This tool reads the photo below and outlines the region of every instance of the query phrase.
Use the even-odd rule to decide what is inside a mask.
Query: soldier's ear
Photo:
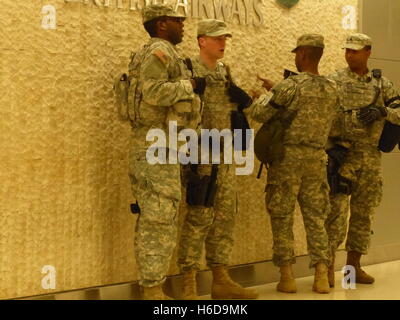
[[[158,31],[163,31],[167,30],[167,27],[166,20],[160,20],[156,22],[156,26]]]
[[[205,46],[206,39],[205,38],[205,37],[202,36],[198,38],[198,43],[200,48]]]
[[[308,54],[307,52],[308,48],[306,47],[302,47],[300,48],[299,49],[300,61],[304,61],[308,59]]]

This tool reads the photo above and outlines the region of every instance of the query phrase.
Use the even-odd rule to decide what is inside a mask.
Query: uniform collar
[[[170,46],[175,49],[176,49],[176,46],[174,45],[170,42],[164,39],[156,37],[152,37],[150,40],[150,43],[162,42]]]
[[[216,69],[210,69],[203,61],[200,55],[199,55],[196,57],[199,62],[204,68],[210,72],[219,72],[221,67],[220,64],[220,63],[218,60],[215,68]]]
[[[305,72],[301,72],[298,74],[302,75],[317,76],[321,76],[310,72],[303,71]]]
[[[373,77],[371,71],[368,70],[368,71],[365,75],[361,76],[354,72],[348,67],[347,66],[346,71],[348,76],[353,79],[358,81],[367,83],[371,82],[371,81]]]

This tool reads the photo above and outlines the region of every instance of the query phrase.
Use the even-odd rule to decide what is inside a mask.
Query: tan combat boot
[[[332,289],[335,285],[335,258],[336,250],[334,249],[332,249],[331,254],[331,263],[329,267],[328,268],[328,277],[329,285]]]
[[[159,286],[149,287],[145,287],[143,286],[141,287],[142,291],[142,300],[173,300],[172,298],[164,294],[162,287],[162,285],[157,285]]]
[[[191,270],[189,271],[184,273],[183,276],[182,300],[199,300],[200,298],[201,297],[197,296],[196,275],[196,270]]]
[[[315,266],[315,274],[314,278],[313,291],[324,294],[324,293],[328,293],[330,292],[330,288],[328,278],[328,268],[325,263],[321,262],[318,262]]]
[[[289,264],[280,267],[280,273],[281,275],[279,283],[277,285],[277,291],[283,292],[286,293],[296,293],[297,291],[296,283],[293,274],[292,270],[292,266],[293,265]]]
[[[214,299],[256,299],[258,296],[258,292],[252,289],[246,289],[242,287],[238,284],[233,281],[230,277],[225,266],[218,266],[212,268],[213,279],[211,297]]]
[[[361,269],[360,262],[361,256],[362,254],[356,251],[349,251],[347,254],[347,260],[346,264],[354,267],[356,272],[356,283],[365,284],[370,284],[374,283],[375,279],[371,276]]]

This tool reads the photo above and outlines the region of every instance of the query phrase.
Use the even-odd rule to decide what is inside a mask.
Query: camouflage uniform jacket
[[[340,110],[337,92],[337,87],[334,81],[329,80],[325,77],[304,72],[296,76],[292,76],[276,85],[272,90],[272,97],[264,95],[255,101],[251,107],[250,112],[252,118],[259,122],[263,123],[267,122],[280,112],[283,118],[291,118],[291,123],[289,128],[285,131],[283,143],[285,146],[291,146],[292,151],[297,148],[293,155],[295,158],[315,157],[317,153],[313,153],[311,150],[317,150],[319,155],[323,154],[321,151],[325,148],[332,125]],[[306,155],[301,147],[309,147]]]
[[[194,94],[190,79],[191,74],[184,63],[184,61],[178,54],[174,45],[167,41],[159,38],[151,38],[142,50],[146,50],[140,67],[138,88],[141,96],[139,108],[138,122],[132,130],[137,149],[145,151],[150,143],[146,142],[146,136],[149,129],[154,128],[166,129],[165,123],[169,108],[180,101],[190,101],[194,99]]]
[[[219,130],[227,129],[231,129],[230,118],[231,111],[236,110],[236,105],[229,101],[228,88],[228,73],[225,65],[221,62],[217,63],[216,69],[212,70],[207,67],[201,60],[199,56],[192,59],[193,71],[195,77],[206,77],[206,88],[204,93],[201,98],[203,103],[202,116],[202,128],[207,129],[211,129],[215,128]]]
[[[395,105],[400,103],[400,97],[398,92],[391,81],[384,77],[379,80],[373,77],[372,72],[368,72],[365,76],[360,76],[349,69],[351,68],[344,68],[329,76],[329,77],[337,82],[341,104],[344,109],[344,113],[339,122],[340,129],[340,135],[338,143],[348,147],[352,146],[357,149],[376,149],[386,120],[396,125],[400,125],[400,108],[394,109]],[[357,118],[357,111],[361,108],[370,105],[374,100],[378,92],[379,95],[375,105],[387,107],[387,117],[368,126],[363,125]],[[381,87],[380,93],[377,89]]]

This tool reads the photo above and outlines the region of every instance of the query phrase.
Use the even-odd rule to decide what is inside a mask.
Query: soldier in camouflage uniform
[[[336,144],[327,151],[333,159],[338,158],[346,159],[338,171],[341,176],[350,181],[351,187],[350,203],[348,195],[340,193],[331,196],[331,205],[332,209],[326,224],[333,258],[336,250],[345,239],[347,228],[347,219],[350,204],[350,218],[346,244],[347,256],[347,265],[355,266],[357,283],[369,284],[374,282],[374,278],[363,271],[360,266],[360,256],[367,253],[370,241],[372,219],[375,208],[380,204],[382,193],[381,153],[378,149],[379,140],[386,120],[399,126],[400,122],[400,99],[399,92],[394,88],[393,83],[384,77],[375,76],[368,68],[367,63],[371,53],[372,41],[367,35],[357,33],[349,36],[344,47],[346,50],[345,57],[349,67],[338,71],[329,77],[337,81],[340,92],[341,102],[345,110],[340,122],[341,135],[331,140]],[[334,287],[334,262],[329,269],[329,284]],[[347,152],[343,147],[348,148]]]
[[[149,41],[138,54],[142,57],[139,65],[137,94],[141,100],[135,113],[135,120],[133,124],[130,157],[130,177],[133,194],[138,201],[141,212],[136,225],[135,236],[135,253],[143,299],[152,299],[156,300],[167,299],[162,290],[162,286],[169,268],[171,257],[177,241],[177,216],[181,194],[181,169],[179,164],[160,164],[150,165],[145,154],[151,143],[145,140],[149,129],[158,128],[166,131],[168,127],[166,121],[173,106],[183,101],[192,102],[200,98],[194,93],[195,81],[190,79],[190,74],[176,50],[175,45],[182,41],[184,17],[175,13],[170,6],[158,4],[145,7],[142,13],[144,27],[151,37]]]
[[[255,299],[258,294],[253,290],[244,288],[230,279],[227,268],[233,244],[233,236],[236,208],[236,180],[234,164],[219,164],[217,178],[218,183],[216,196],[213,208],[206,208],[202,206],[189,206],[187,215],[184,223],[178,251],[178,264],[184,276],[183,292],[183,299],[197,299],[196,286],[196,272],[199,267],[203,247],[205,243],[207,265],[211,268],[213,276],[211,297],[215,299]],[[231,33],[227,29],[226,24],[222,21],[211,19],[199,21],[197,30],[200,55],[192,59],[194,78],[202,78],[206,80],[206,86],[205,91],[201,98],[203,105],[201,125],[203,129],[216,129],[220,131],[231,127],[230,116],[232,111],[237,109],[237,103],[233,103],[229,100],[240,100],[245,104],[241,107],[248,107],[251,103],[251,98],[242,90],[228,81],[229,75],[226,66],[217,60],[223,58],[227,37],[231,37]],[[210,175],[212,165],[200,164],[197,169],[198,175]],[[232,95],[243,98],[236,99]]]
[[[293,218],[296,200],[298,200],[302,214],[307,237],[307,245],[311,261],[309,267],[315,267],[315,274],[313,290],[319,293],[329,293],[327,270],[330,260],[328,245],[328,236],[324,227],[325,220],[329,212],[329,198],[326,174],[326,158],[325,149],[331,127],[339,108],[336,83],[318,74],[318,65],[323,53],[324,43],[323,36],[316,34],[305,34],[298,39],[297,46],[293,51],[296,55],[295,62],[300,75],[292,76],[274,86],[272,82],[264,80],[263,88],[272,89],[272,97],[263,95],[256,100],[249,110],[252,117],[258,122],[265,123],[274,117],[281,117],[281,119],[291,119],[284,131],[283,140],[283,158],[271,162],[268,172],[266,191],[266,207],[270,216],[273,235],[273,263],[280,268],[281,277],[276,289],[282,292],[293,293],[297,291],[296,285],[293,275],[291,265],[295,263],[293,227]]]

